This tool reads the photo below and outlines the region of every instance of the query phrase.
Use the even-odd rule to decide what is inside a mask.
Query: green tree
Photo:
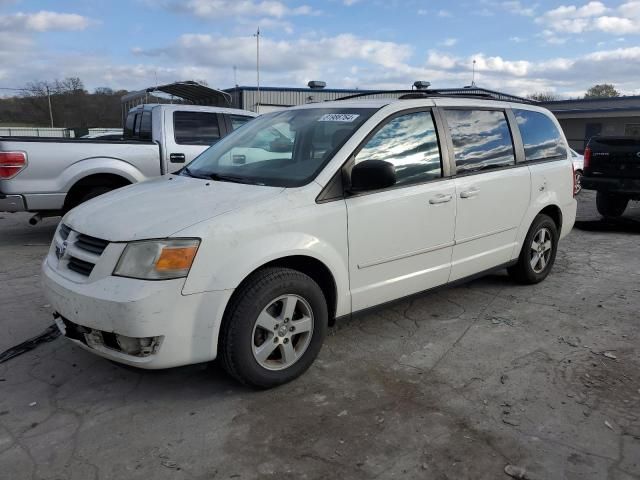
[[[619,97],[620,93],[615,89],[614,85],[610,84],[597,84],[588,89],[585,95],[585,98],[600,98]]]

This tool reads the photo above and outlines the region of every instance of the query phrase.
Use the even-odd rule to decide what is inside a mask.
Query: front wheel
[[[558,230],[554,221],[548,216],[540,213],[534,220],[525,239],[517,264],[507,269],[510,276],[520,283],[527,284],[533,284],[538,283],[545,279],[549,273],[554,263],[557,251],[558,237]]]
[[[605,217],[618,217],[623,214],[628,204],[629,199],[621,196],[598,191],[596,198],[596,206],[599,213]]]
[[[224,317],[219,340],[220,357],[224,368],[231,375],[243,383],[256,388],[270,388],[293,380],[309,368],[319,353],[328,328],[328,312],[326,300],[322,291],[315,281],[305,274],[298,271],[284,268],[267,268],[254,273],[236,293]]]

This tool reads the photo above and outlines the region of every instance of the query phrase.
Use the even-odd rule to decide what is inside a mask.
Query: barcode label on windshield
[[[335,122],[350,123],[357,119],[361,115],[357,114],[325,114],[317,121],[324,122]]]

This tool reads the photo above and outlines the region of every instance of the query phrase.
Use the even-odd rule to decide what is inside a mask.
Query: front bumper
[[[80,333],[88,336],[83,339],[77,337],[78,329],[73,328],[73,336],[66,331],[67,337],[83,348],[106,358],[122,363],[148,369],[166,368],[214,360],[217,354],[217,341],[220,324],[231,290],[209,292],[187,295],[181,293],[184,279],[160,281],[148,281],[109,276],[90,283],[76,283],[62,276],[44,260],[42,281],[45,294],[55,312],[69,322],[80,327]],[[135,339],[152,338],[158,340],[152,350],[143,355],[131,355],[113,348],[113,342],[96,341],[97,332],[111,333]]]
[[[26,205],[24,199],[22,195],[14,195],[4,194],[0,193],[0,212],[19,212],[26,211]]]
[[[633,197],[640,197],[640,179],[622,178],[607,178],[587,177],[583,176],[581,180],[581,184],[584,189],[600,191],[626,195]]]

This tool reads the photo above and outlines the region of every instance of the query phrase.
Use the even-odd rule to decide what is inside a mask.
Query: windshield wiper
[[[182,168],[180,172],[180,175],[186,174],[186,176],[188,176],[192,178],[205,179],[208,177],[204,177],[196,175],[186,166]]]
[[[206,177],[215,181],[227,182],[244,184],[253,183],[246,179],[241,177],[232,176],[215,173],[211,173]]]

